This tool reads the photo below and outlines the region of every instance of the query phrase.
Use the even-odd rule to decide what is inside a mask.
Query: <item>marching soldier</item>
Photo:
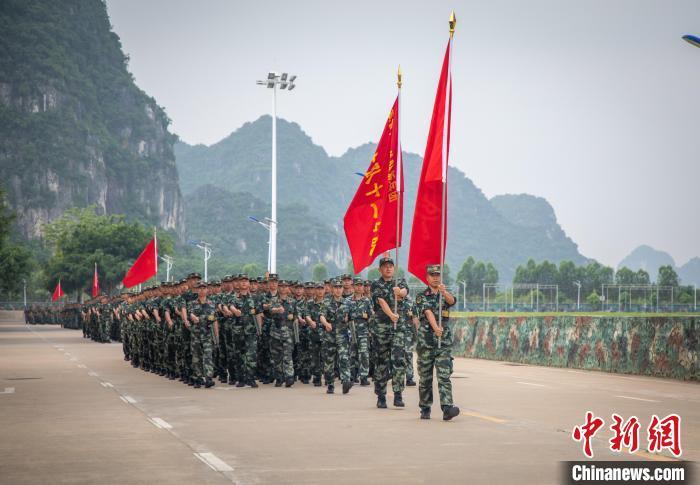
[[[353,287],[354,291],[353,297],[347,301],[348,309],[348,316],[350,324],[350,329],[352,333],[352,359],[354,370],[354,376],[358,378],[361,386],[368,386],[369,364],[369,348],[368,344],[369,332],[369,322],[373,312],[370,299],[364,296],[364,287],[362,278],[355,278]]]
[[[321,350],[323,366],[323,372],[328,394],[334,394],[335,366],[338,348],[336,335],[339,321],[345,318],[344,309],[344,301],[342,297],[342,283],[338,280],[334,280],[332,284],[332,294],[323,305],[319,320],[325,331],[321,333]],[[343,392],[347,393],[351,387],[350,383],[343,382]]]
[[[445,285],[441,283],[441,265],[427,265],[429,287],[418,295],[416,299],[416,307],[420,317],[420,326],[418,332],[418,343],[417,347],[419,380],[419,403],[421,419],[430,419],[431,409],[433,401],[433,371],[437,374],[439,397],[444,420],[451,420],[459,414],[459,408],[453,404],[452,387],[450,379],[453,369],[452,345],[453,341],[453,334],[449,318],[449,310],[456,302],[454,296],[447,291]],[[442,325],[439,324],[440,316],[440,303],[442,299]]]

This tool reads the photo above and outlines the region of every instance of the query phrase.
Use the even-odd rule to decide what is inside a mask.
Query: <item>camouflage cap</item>
[[[278,274],[274,273],[270,273],[267,278],[269,282],[270,281],[278,281],[279,279],[279,278]]]
[[[279,282],[279,286],[290,286],[290,281],[286,280],[280,280]]]
[[[432,275],[440,275],[441,273],[441,268],[439,264],[435,264],[431,265],[427,265],[427,274]]]
[[[317,282],[319,283],[315,283],[314,287],[317,289],[323,289],[325,287],[323,283],[321,282]]]
[[[238,280],[250,280],[249,276],[245,273],[239,273],[237,276]]]
[[[312,288],[316,287],[316,283],[308,281],[304,283],[304,287],[307,288]]]
[[[385,264],[390,264],[394,265],[394,261],[391,257],[387,256],[385,256],[381,258],[380,257],[379,264],[380,267],[384,265]]]
[[[340,278],[336,278],[332,280],[332,286],[337,287],[342,286],[342,279]]]
[[[363,278],[355,277],[353,281],[354,285],[363,285],[364,283],[365,282],[361,279]]]
[[[198,281],[194,286],[194,288],[206,288],[208,286],[207,283],[206,283],[202,281]]]
[[[222,282],[231,282],[235,279],[233,275],[227,275],[222,278]]]
[[[192,279],[200,279],[201,281],[201,277],[200,273],[196,272],[195,272],[188,274],[186,278],[187,280]]]
[[[347,274],[342,274],[340,278],[342,280],[350,279],[351,280],[353,279],[351,275],[346,273]]]

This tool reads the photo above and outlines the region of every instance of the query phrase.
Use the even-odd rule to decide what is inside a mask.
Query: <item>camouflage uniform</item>
[[[321,314],[332,327],[330,331],[325,330],[321,325],[321,357],[323,365],[323,372],[326,385],[332,388],[335,378],[335,367],[337,352],[337,341],[336,334],[338,330],[337,320],[344,318],[344,301],[342,298],[338,301],[331,297],[323,303]]]
[[[374,339],[373,344],[375,348],[375,367],[374,374],[375,394],[382,399],[385,395],[391,367],[392,389],[395,394],[399,394],[403,391],[405,384],[405,337],[404,326],[397,322],[396,327],[380,306],[377,299],[382,298],[393,311],[395,300],[393,290],[393,286],[408,290],[406,283],[403,279],[397,282],[393,279],[386,282],[382,277],[372,283],[372,302],[374,306],[375,314]]]
[[[271,333],[274,322],[272,316],[269,312],[269,307],[264,310],[264,315],[262,328],[258,346],[258,374],[263,383],[269,383],[273,378],[273,370],[271,350]],[[269,306],[272,300],[279,300],[278,294],[273,295],[268,292],[260,296],[260,306]]]
[[[420,317],[420,325],[418,330],[417,355],[419,379],[419,405],[422,409],[431,407],[433,400],[433,368],[437,376],[440,401],[442,407],[453,405],[452,388],[450,379],[453,369],[453,361],[452,352],[453,336],[452,327],[449,320],[449,305],[443,299],[443,313],[442,320],[443,332],[439,349],[437,339],[425,315],[426,310],[431,310],[437,321],[439,314],[439,292],[434,293],[428,288],[416,297],[415,307]]]
[[[373,313],[372,304],[369,298],[361,297],[358,299],[353,298],[347,301],[349,322],[351,323],[351,330],[353,330],[352,326],[354,326],[354,335],[351,358],[355,369],[354,375],[365,381],[369,374],[369,354],[368,335],[369,322]]]
[[[320,386],[321,380],[321,376],[323,371],[322,356],[322,341],[325,331],[320,323],[320,317],[323,306],[323,300],[319,301],[313,299],[308,302],[306,306],[306,316],[308,316],[317,324],[316,328],[308,327],[309,343],[309,368],[310,374],[313,378],[313,383]]]
[[[215,309],[214,305],[207,299],[203,304],[196,300],[191,303],[190,313],[199,318],[199,322],[191,325],[192,336],[191,340],[193,376],[200,384],[204,378],[208,383],[213,377],[214,373],[213,350],[215,341],[214,328],[216,320]]]
[[[248,294],[244,295],[240,294],[237,299],[236,306],[242,313],[236,320],[232,336],[236,359],[235,370],[238,381],[248,384],[252,384],[256,377],[257,359],[258,329],[258,324],[256,318],[258,311],[256,303],[252,295]]]
[[[274,376],[279,386],[284,381],[288,384],[294,380],[294,372],[292,355],[293,349],[293,333],[292,326],[296,317],[294,300],[290,297],[286,298],[273,297],[270,301],[271,308],[282,306],[284,308],[284,312],[280,314],[273,314],[273,324],[271,332],[271,352],[274,368]]]

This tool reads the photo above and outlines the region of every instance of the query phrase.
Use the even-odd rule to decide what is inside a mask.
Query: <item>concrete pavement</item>
[[[325,389],[297,383],[291,389],[262,386],[258,390],[217,384],[216,388],[198,390],[131,367],[122,357],[120,344],[99,344],[83,339],[81,332],[50,326],[26,326],[15,319],[0,324],[0,483],[214,483],[230,481],[242,483],[360,483],[559,483],[559,461],[583,459],[581,444],[571,440],[571,428],[582,423],[588,409],[607,421],[593,442],[596,460],[663,460],[671,455],[617,454],[608,450],[609,426],[613,411],[626,418],[635,414],[642,423],[641,445],[646,446],[646,428],[652,415],[681,414],[683,458],[692,461],[700,460],[700,387],[698,383],[465,359],[455,359],[454,396],[463,413],[452,422],[442,422],[438,405],[434,405],[432,421],[419,421],[417,388],[406,389],[406,409],[390,408],[378,411],[371,388],[354,387],[348,395],[325,395]]]

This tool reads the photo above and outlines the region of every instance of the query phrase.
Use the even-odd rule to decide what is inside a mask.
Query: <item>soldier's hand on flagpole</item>
[[[390,315],[390,318],[393,323],[397,323],[398,319],[399,319],[399,315],[395,313],[392,313],[392,315]]]

